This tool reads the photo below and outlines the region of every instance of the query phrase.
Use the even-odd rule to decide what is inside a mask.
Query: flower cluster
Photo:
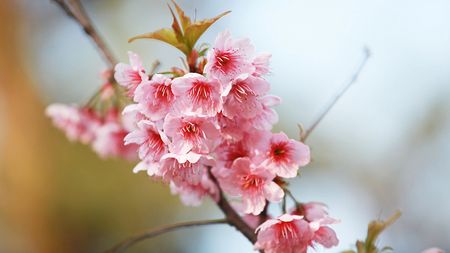
[[[98,110],[89,104],[82,107],[75,105],[67,105],[58,103],[47,106],[46,113],[52,120],[54,125],[65,133],[68,139],[72,141],[78,141],[84,144],[91,145],[92,149],[102,158],[121,157],[130,160],[136,160],[137,145],[124,145],[123,140],[126,135],[132,130],[132,122],[126,118],[122,117],[118,108],[114,106],[110,106],[103,111]],[[110,73],[106,72],[104,75],[105,82],[97,95],[93,97],[103,103],[109,102],[115,98],[112,84],[108,81]]]
[[[335,233],[328,225],[339,222],[328,216],[327,210],[325,204],[314,202],[309,203],[301,204],[289,214],[284,214],[275,219],[271,219],[266,221],[257,228],[258,235],[258,239],[255,245],[255,249],[263,250],[267,253],[277,253],[282,252],[291,253],[306,253],[308,246],[314,247],[316,243],[328,248],[338,245],[338,240]]]
[[[284,194],[283,189],[273,180],[277,177],[291,178],[296,176],[299,167],[307,164],[310,159],[309,148],[301,142],[290,139],[283,133],[272,133],[271,130],[278,117],[272,107],[280,102],[279,98],[268,94],[271,86],[263,76],[268,73],[270,54],[257,54],[248,39],[233,39],[229,32],[223,32],[217,38],[212,48],[207,52],[204,70],[199,69],[197,73],[187,72],[175,77],[158,74],[147,76],[137,55],[129,52],[130,65],[120,64],[116,66],[115,76],[119,83],[126,88],[134,103],[126,107],[124,111],[125,115],[134,115],[136,128],[125,137],[125,143],[138,145],[140,162],[134,171],[146,170],[148,174],[169,183],[173,192],[181,194],[183,202],[189,205],[200,204],[201,197],[216,194],[217,190],[211,178],[210,172],[219,183],[224,192],[232,196],[240,197],[243,213],[257,215],[262,212],[267,202],[280,202]]]
[[[233,197],[232,208],[242,216],[242,222],[257,233],[255,248],[269,253],[302,252],[318,244],[328,248],[338,244],[335,232],[328,226],[338,221],[329,217],[325,205],[318,203],[298,203],[287,189],[287,179],[296,177],[299,169],[310,162],[310,151],[308,146],[299,141],[289,138],[284,132],[272,133],[273,126],[279,119],[273,107],[281,103],[281,99],[270,94],[270,85],[265,77],[269,72],[270,53],[257,53],[248,39],[234,39],[228,31],[220,33],[211,47],[196,49],[194,45],[200,35],[224,13],[214,18],[193,23],[175,3],[180,23],[174,15],[172,30],[165,29],[131,38],[149,38],[161,40],[177,48],[186,55],[185,69],[175,67],[168,71],[156,73],[152,70],[145,69],[143,63],[137,54],[129,52],[129,64],[120,63],[115,66],[114,79],[111,72],[105,78],[105,83],[97,94],[83,107],[56,104],[48,106],[47,113],[57,127],[64,131],[69,139],[91,145],[96,152],[104,158],[116,156],[139,160],[133,172],[144,171],[153,178],[168,184],[173,194],[178,194],[185,205],[199,205],[206,196],[218,201]],[[286,212],[286,192],[295,200],[295,209],[273,219],[267,211],[268,204],[284,202],[282,211]]]

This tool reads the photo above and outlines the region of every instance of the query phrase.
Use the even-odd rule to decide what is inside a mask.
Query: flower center
[[[209,100],[210,98],[211,92],[211,88],[209,84],[205,82],[201,81],[195,81],[192,87],[189,91],[189,95],[195,103],[197,103]]]
[[[231,92],[236,100],[241,103],[246,100],[247,100],[248,96],[254,96],[255,94],[250,88],[244,81],[238,81],[238,82],[234,84],[231,90]]]
[[[243,184],[242,185],[243,189],[255,189],[260,187],[263,183],[263,179],[257,176],[253,175],[246,175],[241,178]]]
[[[171,87],[163,84],[159,84],[156,88],[155,93],[154,91],[154,96],[156,100],[162,100],[168,102],[169,102],[172,100],[173,96],[171,89]]]
[[[270,154],[271,154],[271,158],[275,161],[284,161],[288,159],[288,152],[287,143],[283,142],[279,143],[272,144]]]
[[[234,64],[236,57],[236,55],[231,51],[217,51],[216,49],[215,53],[216,63],[216,68],[224,74],[229,71],[234,69],[235,68],[235,64]]]
[[[295,226],[292,222],[283,222],[279,224],[277,224],[277,237],[281,239],[294,240],[298,238],[298,235],[297,230]]]
[[[190,122],[186,122],[184,126],[181,129],[181,133],[183,137],[187,138],[195,136],[197,136],[200,131],[200,130],[197,124]]]
[[[161,138],[161,137],[159,134],[152,130],[149,130],[148,133],[148,139],[147,144],[151,151],[152,150],[155,154],[156,155],[161,153],[164,151],[164,147],[165,145]]]

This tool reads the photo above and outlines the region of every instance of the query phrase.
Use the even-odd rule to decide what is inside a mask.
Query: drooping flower
[[[309,147],[302,143],[288,138],[287,135],[282,132],[273,134],[271,138],[265,153],[266,158],[263,164],[269,168],[272,172],[281,177],[290,178],[295,177],[300,166],[304,166],[309,163],[310,159],[310,154]]]
[[[174,101],[174,95],[172,92],[171,83],[171,79],[159,74],[155,74],[150,81],[143,81],[136,89],[134,95],[134,101],[141,105],[142,111],[150,120],[156,121],[162,119],[170,112],[172,105]]]
[[[266,169],[265,168],[254,165],[249,158],[239,158],[234,161],[229,174],[220,181],[223,186],[224,191],[231,195],[243,198],[242,199],[243,213],[257,215],[261,213],[264,209],[266,200],[273,202],[280,202],[285,193],[273,180],[276,176]]]
[[[313,234],[309,226],[308,222],[305,221],[302,216],[286,214],[284,214],[275,219],[270,219],[263,223],[256,229],[257,235],[257,240],[254,246],[258,250],[263,250],[267,253],[306,253],[309,242],[313,237]]]
[[[207,175],[207,166],[213,164],[213,158],[211,157],[191,152],[181,155],[170,153],[167,154],[162,157],[161,162],[160,174],[165,181],[169,181],[173,182],[177,186],[184,184],[196,185],[200,183],[204,175]]]
[[[252,64],[255,68],[253,75],[258,76],[264,75],[268,73],[270,69],[269,70],[269,65],[271,57],[271,54],[269,53],[261,53],[254,57]]]
[[[217,78],[223,83],[227,83],[243,73],[253,73],[255,69],[251,62],[255,50],[248,39],[244,39],[232,40],[230,32],[226,31],[221,33],[220,33],[216,39],[212,49],[208,52],[207,59],[207,63],[204,70],[207,76]]]
[[[210,196],[213,200],[218,201],[219,196],[219,192],[215,183],[210,179],[208,175],[203,175],[199,184],[191,185],[193,184],[185,184],[177,185],[173,182],[170,183],[170,187],[172,194],[179,194],[181,200],[185,205],[190,206],[196,206],[200,205],[203,199],[204,198]]]
[[[221,99],[222,88],[221,84],[215,79],[209,79],[197,73],[189,73],[182,77],[176,78],[172,81],[172,92],[177,98],[175,106],[178,113],[201,116],[215,116],[222,108],[222,97]]]
[[[56,127],[64,132],[69,140],[74,141],[79,141],[84,144],[90,143],[94,140],[95,136],[94,130],[100,125],[100,120],[94,111],[87,108],[80,108],[76,106],[72,105],[56,104],[50,104],[46,109],[46,115],[51,118],[53,123]]]
[[[154,123],[148,120],[143,120],[138,123],[138,129],[134,130],[124,137],[125,145],[134,144],[139,145],[138,153],[141,160],[159,161],[160,158],[166,153],[168,149],[167,144],[168,146],[169,141],[164,133],[158,129]]]
[[[172,138],[171,151],[178,154],[185,154],[191,151],[196,153],[205,154],[209,153],[220,135],[219,131],[214,124],[211,118],[195,117],[190,116],[182,117],[175,117],[171,115],[168,115],[165,120],[163,125],[164,131],[167,135]]]
[[[136,159],[137,145],[124,145],[123,141],[125,137],[128,133],[118,121],[108,121],[103,124],[95,129],[95,138],[92,144],[93,149],[101,158],[120,157],[130,160]]]
[[[139,84],[143,81],[148,80],[148,76],[146,75],[145,70],[142,65],[142,62],[139,56],[135,53],[129,51],[128,53],[130,64],[118,63],[115,67],[114,79],[121,85],[127,88],[129,96],[133,96],[135,90]]]
[[[224,101],[223,110],[223,114],[228,117],[232,118],[236,116],[247,119],[252,118],[259,114],[262,110],[263,105],[261,101],[257,98],[264,95],[269,91],[269,86],[268,82],[261,78],[246,74],[242,74],[226,86],[223,96],[225,96]]]
[[[309,245],[314,246],[314,243],[320,244],[326,248],[330,248],[338,245],[339,241],[334,230],[327,225],[335,224],[339,222],[337,219],[331,218],[328,214],[327,206],[325,204],[318,202],[309,202],[307,203],[303,203],[297,206],[295,210],[291,213],[297,215],[303,215],[304,220],[308,222],[313,233],[313,237],[309,243]]]

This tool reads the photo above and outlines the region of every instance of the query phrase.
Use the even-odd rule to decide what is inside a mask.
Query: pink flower
[[[223,115],[223,113],[218,113],[217,116],[217,120],[220,130],[221,133],[224,139],[239,140],[241,140],[246,131],[250,129],[252,127],[248,124],[242,124],[242,120],[240,120],[236,117],[232,119],[229,118]]]
[[[272,54],[266,53],[260,53],[254,58],[252,64],[255,68],[255,73],[254,71],[253,75],[258,76],[264,75],[268,73],[269,71],[269,66],[271,55]]]
[[[309,147],[302,143],[288,138],[283,132],[279,133],[273,134],[265,154],[266,160],[262,163],[269,168],[272,172],[281,177],[290,178],[295,177],[300,166],[304,166],[309,163],[310,159],[310,154]]]
[[[188,116],[184,117],[175,117],[171,115],[168,115],[165,120],[163,125],[164,131],[167,135],[172,138],[171,151],[178,154],[184,154],[190,151],[197,153],[205,154],[209,153],[217,139],[220,137],[219,131],[213,123],[211,119],[207,118],[195,117]]]
[[[325,204],[318,202],[311,202],[307,203],[302,203],[296,208],[292,214],[299,215],[303,215],[304,220],[308,222],[312,232],[313,232],[313,237],[309,243],[312,247],[314,242],[322,245],[327,248],[330,248],[338,245],[339,241],[334,230],[325,225],[335,224],[339,222],[337,219],[331,218],[328,214],[327,206]]]
[[[100,120],[94,111],[87,108],[79,108],[73,105],[72,106],[61,104],[50,104],[46,109],[46,115],[52,119],[54,125],[59,129],[65,132],[68,139],[72,141],[79,141],[84,144],[87,144],[93,141],[95,137],[94,129],[100,125]]]
[[[423,253],[445,253],[445,251],[439,248],[434,247],[432,248],[427,249],[423,251],[421,252]]]
[[[231,195],[241,197],[243,205],[243,213],[257,215],[263,211],[266,199],[272,202],[280,202],[284,195],[283,191],[273,180],[276,176],[263,167],[259,167],[252,164],[249,158],[239,158],[234,161],[229,175],[222,179],[221,183],[222,183],[224,191]]]
[[[215,79],[209,79],[197,73],[189,73],[182,77],[176,78],[172,81],[172,91],[177,98],[177,102],[175,105],[178,112],[186,114],[201,116],[215,116],[222,108],[222,97],[221,99],[222,88],[221,84]]]
[[[157,128],[153,122],[147,120],[143,120],[138,123],[138,129],[134,130],[124,137],[125,145],[134,144],[140,145],[138,150],[139,158],[143,160],[146,159],[153,161],[157,161],[168,151],[167,145],[169,142],[167,138],[164,133]]]
[[[156,121],[164,118],[168,114],[171,109],[174,99],[174,95],[172,92],[171,83],[171,79],[159,74],[155,74],[150,81],[144,81],[136,88],[134,97],[134,101],[141,105],[142,111],[150,120]]]
[[[122,63],[118,63],[115,67],[115,72],[114,77],[117,82],[121,85],[127,88],[131,97],[139,84],[143,81],[148,80],[148,76],[145,74],[145,70],[142,65],[142,61],[140,59],[138,55],[130,51],[128,53],[130,65]]]
[[[136,173],[143,171],[146,171],[149,176],[156,177],[156,178],[161,177],[160,170],[160,162],[158,161],[156,162],[152,160],[142,160],[133,168],[133,172]]]
[[[312,239],[313,235],[308,223],[300,216],[287,214],[284,214],[275,219],[268,220],[262,224],[256,229],[257,235],[257,240],[254,246],[258,250],[263,250],[267,253],[306,253],[309,242]]]
[[[200,205],[203,198],[209,196],[214,200],[218,201],[219,196],[219,192],[214,182],[210,179],[208,175],[204,174],[201,179],[200,183],[195,185],[187,184],[176,185],[174,182],[170,182],[170,187],[172,194],[179,194],[182,202],[186,205],[191,206],[196,206]]]
[[[207,166],[213,164],[213,158],[211,157],[198,154],[191,152],[190,153],[179,155],[171,153],[167,154],[162,157],[161,162],[160,174],[164,180],[168,181],[172,181],[176,185],[188,184],[192,185],[196,185],[200,183],[204,175],[207,175]]]
[[[280,98],[276,96],[269,95],[258,99],[261,101],[262,107],[261,111],[257,114],[254,118],[248,119],[246,123],[256,129],[261,130],[271,130],[273,126],[277,121],[278,123],[278,114],[270,107],[277,105],[281,103],[281,99]]]
[[[223,84],[227,83],[243,73],[254,73],[255,68],[252,64],[251,59],[254,53],[254,48],[247,39],[232,40],[230,32],[227,31],[220,33],[216,39],[213,49],[209,50],[207,57],[207,63],[205,67],[205,72],[208,77],[213,77],[219,79]]]
[[[95,139],[92,144],[93,149],[101,158],[120,157],[130,160],[136,159],[137,145],[131,145],[125,146],[123,142],[124,137],[129,133],[121,126],[119,121],[108,121],[102,125],[95,130],[96,135]]]
[[[230,118],[237,116],[244,118],[252,118],[259,114],[262,109],[262,102],[256,98],[266,94],[269,90],[269,83],[261,78],[252,76],[247,74],[243,74],[238,77],[231,82],[226,88],[223,95],[224,97],[223,114]]]

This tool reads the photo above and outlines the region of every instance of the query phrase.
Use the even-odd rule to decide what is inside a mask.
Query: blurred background
[[[294,139],[298,136],[297,122],[308,126],[326,103],[352,74],[362,58],[364,45],[369,46],[373,54],[359,80],[336,105],[307,141],[312,150],[313,160],[291,184],[294,194],[303,201],[321,201],[329,205],[331,215],[343,221],[335,226],[340,242],[340,246],[326,252],[337,252],[351,247],[355,240],[365,236],[367,223],[373,218],[385,218],[399,208],[403,213],[402,218],[381,237],[381,245],[390,245],[398,252],[420,252],[427,247],[438,246],[450,252],[450,38],[450,2],[443,0],[396,0],[238,1],[178,0],[189,15],[206,18],[228,10],[233,12],[222,19],[201,38],[201,42],[213,42],[218,32],[228,28],[236,37],[250,37],[257,50],[272,52],[272,72],[268,78],[272,85],[272,93],[283,98],[283,104],[276,108],[281,118],[274,131],[284,131]],[[220,211],[208,200],[199,208],[183,207],[167,187],[151,180],[144,174],[132,174],[133,164],[119,160],[101,160],[86,146],[69,142],[44,116],[44,107],[52,102],[84,103],[101,84],[99,73],[105,66],[91,42],[74,22],[49,0],[1,0],[0,5],[0,155],[0,252],[10,253],[101,252],[127,236],[154,226],[196,219],[221,217]],[[128,45],[128,37],[170,26],[171,18],[165,1],[139,0],[85,0],[85,8],[117,57],[127,62],[127,50],[139,53],[149,67],[156,58],[163,62],[162,69],[179,64],[179,53],[174,49],[157,41],[143,40]],[[128,252],[252,252],[252,246],[232,228],[221,225],[174,232],[132,247]]]

